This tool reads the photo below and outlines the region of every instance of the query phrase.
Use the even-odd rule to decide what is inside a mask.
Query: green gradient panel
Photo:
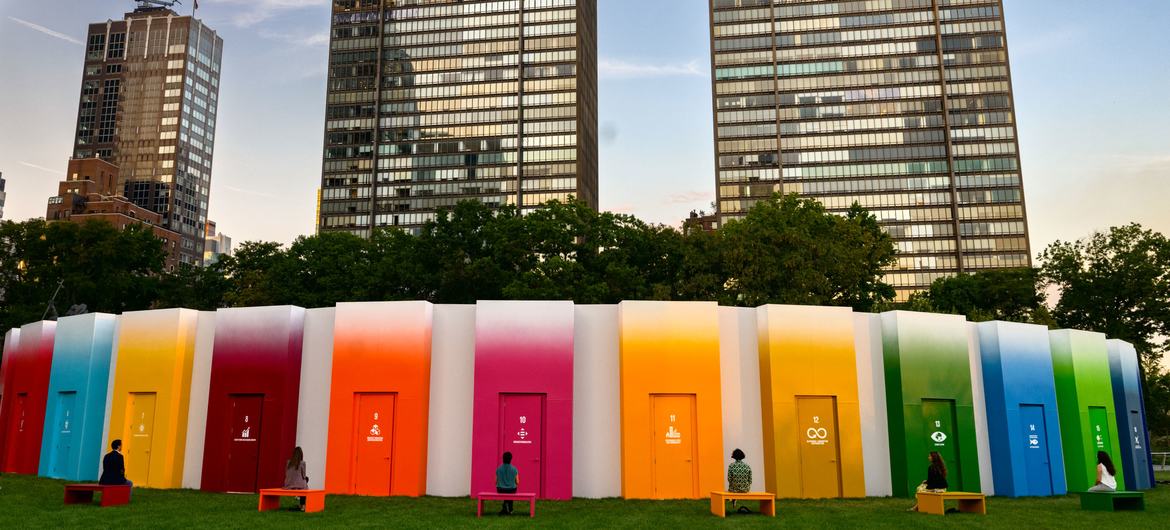
[[[947,463],[949,484],[952,491],[981,491],[968,345],[968,324],[962,316],[895,311],[882,314],[883,356],[888,415],[892,489],[895,496],[910,496],[926,477],[929,453],[937,450]]]
[[[1075,330],[1050,331],[1050,337],[1068,492],[1082,492],[1092,486],[1096,479],[1096,454],[1099,449],[1110,454],[1115,464],[1119,489],[1123,488],[1124,480],[1117,434],[1117,423],[1105,334]]]

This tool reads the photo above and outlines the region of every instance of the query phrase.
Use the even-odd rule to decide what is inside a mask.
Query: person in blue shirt
[[[519,481],[518,473],[518,469],[511,464],[512,456],[511,452],[504,452],[502,456],[503,463],[496,470],[496,489],[498,493],[516,493]],[[513,501],[503,501],[503,505],[499,515],[510,515],[513,511]]]

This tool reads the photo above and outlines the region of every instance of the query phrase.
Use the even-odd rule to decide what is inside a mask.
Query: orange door
[[[837,419],[835,397],[797,397],[798,444],[800,457],[801,498],[817,498],[838,497],[842,496],[841,489]]]
[[[153,431],[156,409],[156,393],[131,393],[128,406],[129,412],[126,417],[127,423],[124,428],[123,447],[125,457],[126,478],[133,482],[144,486],[149,484],[150,457],[153,439]]]
[[[264,395],[231,395],[229,399],[231,408],[231,426],[227,436],[229,436],[227,462],[227,491],[239,493],[252,493],[257,491],[257,483],[259,464],[262,410]]]
[[[359,495],[386,496],[390,495],[394,423],[395,393],[355,393],[354,441],[353,460],[351,466],[351,491]]]
[[[654,497],[663,499],[698,497],[697,484],[697,460],[695,434],[695,395],[651,395],[653,426],[652,452]]]

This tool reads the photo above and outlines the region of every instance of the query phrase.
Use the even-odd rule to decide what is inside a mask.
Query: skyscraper
[[[3,208],[6,200],[5,181],[2,176],[2,172],[0,172],[0,219],[3,219]]]
[[[814,197],[838,213],[857,203],[875,214],[900,250],[898,261],[884,276],[903,299],[940,277],[982,269],[1031,265],[1003,12],[1001,0],[886,0],[862,1],[753,0],[710,0],[718,212],[721,222],[743,216],[754,203],[779,191]]]
[[[89,25],[73,159],[99,157],[118,166],[119,182],[125,196],[136,204],[160,214],[165,227],[181,234],[179,257],[182,263],[201,265],[209,195],[221,58],[223,42],[216,32],[190,16],[180,16],[169,8],[140,3],[140,7],[118,19]]]
[[[440,209],[470,198],[494,206],[514,204],[526,209],[572,195],[597,208],[597,139],[596,0],[403,1],[337,0],[333,2],[322,178],[318,208],[318,231],[339,230],[366,236],[376,227],[401,227],[415,232]]]

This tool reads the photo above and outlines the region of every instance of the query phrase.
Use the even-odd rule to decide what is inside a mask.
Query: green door
[[[922,404],[923,418],[923,435],[927,438],[925,445],[929,451],[937,451],[943,459],[946,465],[948,482],[957,490],[962,482],[958,454],[958,441],[955,429],[955,405],[953,400],[924,399]],[[922,474],[925,480],[925,471],[928,466],[927,454],[923,454],[917,462]],[[911,470],[915,469],[915,462],[911,461]]]
[[[1094,453],[1088,461],[1093,465],[1088,476],[1095,481],[1096,473],[1096,451],[1103,451],[1107,453],[1112,457],[1114,455],[1108,420],[1108,415],[1106,407],[1088,406],[1090,431],[1092,438],[1092,446]],[[1086,488],[1090,487],[1094,484],[1090,483]]]

